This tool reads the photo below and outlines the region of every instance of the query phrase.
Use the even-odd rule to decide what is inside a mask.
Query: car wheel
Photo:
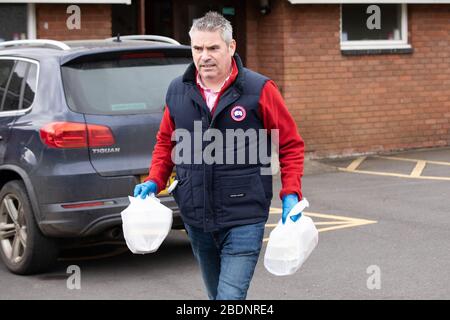
[[[58,252],[56,244],[54,240],[43,236],[37,225],[26,189],[22,181],[11,181],[4,185],[0,192],[0,255],[5,264],[10,271],[17,274],[31,274],[41,272],[47,270],[56,260]]]

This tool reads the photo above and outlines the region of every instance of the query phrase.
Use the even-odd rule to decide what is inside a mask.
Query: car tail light
[[[109,128],[105,126],[88,124],[87,126],[89,147],[99,147],[110,146],[116,143],[115,142],[115,141],[111,131],[110,128]]]
[[[115,142],[111,130],[106,126],[69,122],[52,122],[40,129],[40,136],[43,142],[47,145],[54,148],[80,148],[108,146],[113,145]]]

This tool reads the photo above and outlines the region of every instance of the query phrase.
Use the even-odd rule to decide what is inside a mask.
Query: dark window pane
[[[168,0],[154,0],[152,1],[147,1],[145,10],[146,18],[146,29],[148,34],[163,35],[163,36],[174,37],[173,30],[174,23],[173,18],[173,8],[172,1]]]
[[[124,4],[115,4],[111,6],[112,24],[112,35],[117,37],[117,34],[124,35],[130,35],[139,34],[138,29],[137,21],[138,17],[138,1],[132,1],[130,5]]]
[[[29,69],[26,81],[24,84],[24,89],[22,109],[25,109],[30,107],[33,101],[35,94],[36,90],[37,76],[37,68],[36,64],[32,63],[31,63],[29,67]]]
[[[380,9],[380,29],[369,29],[367,25],[367,20],[374,14],[373,10],[367,13],[367,9],[371,4],[357,5],[347,4],[349,5],[342,5],[342,41],[375,40],[401,40],[401,5],[394,4],[392,5],[377,5]]]
[[[15,40],[26,38],[27,30],[27,4],[5,4],[1,3],[0,6],[0,41]]]
[[[11,72],[14,66],[14,61],[12,60],[0,60],[0,111],[3,99]]]
[[[16,64],[10,80],[3,106],[3,111],[17,110],[19,109],[20,93],[22,82],[27,71],[28,63],[23,61],[18,61]]]

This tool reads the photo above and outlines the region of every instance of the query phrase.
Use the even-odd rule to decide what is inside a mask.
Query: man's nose
[[[204,62],[205,61],[209,60],[210,57],[209,56],[208,50],[203,50],[201,54],[201,58]]]

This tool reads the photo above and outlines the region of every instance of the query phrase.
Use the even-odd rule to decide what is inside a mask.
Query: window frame
[[[401,6],[401,40],[360,40],[342,41],[342,21],[343,23],[342,8],[343,4],[340,5],[340,45],[341,51],[369,50],[373,49],[376,50],[384,49],[388,50],[397,49],[411,49],[411,46],[408,42],[408,19],[407,4],[403,3],[401,4],[397,4]],[[375,5],[378,3],[370,3]]]
[[[33,101],[29,107],[25,109],[10,110],[6,111],[1,110],[2,106],[2,101],[0,101],[0,116],[22,115],[28,113],[32,108],[35,101],[38,90],[40,70],[40,65],[38,61],[28,58],[9,56],[0,56],[0,60],[14,60],[14,67],[12,70],[13,73],[16,66],[17,61],[22,61],[35,64],[37,68],[36,73],[36,91],[34,96]],[[30,67],[28,67],[26,77],[24,77],[22,81],[21,88],[23,85],[25,81],[26,83],[29,73]],[[21,89],[20,96],[19,98],[21,103],[23,103],[23,98],[24,90]],[[9,91],[9,84],[5,91]],[[23,107],[22,106],[19,102],[19,107]]]

